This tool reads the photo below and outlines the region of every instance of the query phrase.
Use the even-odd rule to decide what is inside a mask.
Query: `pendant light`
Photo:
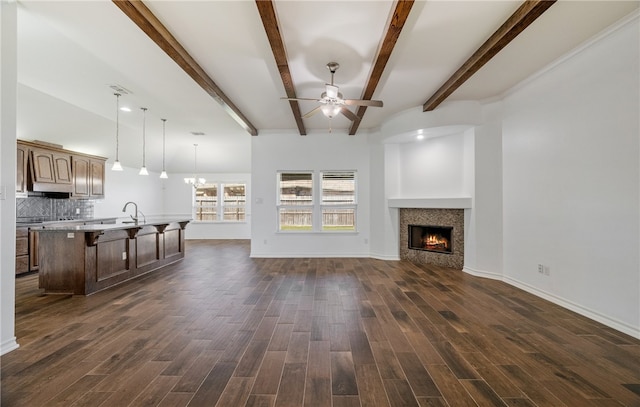
[[[196,188],[203,186],[206,182],[205,178],[198,177],[197,172],[197,150],[198,144],[194,144],[194,177],[190,177],[184,178],[184,182],[190,184],[191,184]]]
[[[165,131],[166,119],[162,118],[164,119],[161,119],[163,123],[163,142],[162,163],[162,171],[160,175],[160,178],[164,179],[168,179],[168,175],[165,169],[165,152],[166,142]]]
[[[142,161],[142,166],[139,172],[139,175],[148,175],[148,172],[146,166],[146,162],[145,150],[146,146],[145,121],[147,108],[143,107],[141,109],[143,112],[143,116],[142,137],[143,144]]]
[[[112,171],[124,171],[119,160],[119,97],[122,95],[118,93],[113,93],[116,97],[116,151],[115,160],[112,167]]]

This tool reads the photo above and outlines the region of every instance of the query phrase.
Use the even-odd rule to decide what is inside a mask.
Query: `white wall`
[[[504,275],[508,281],[633,335],[640,336],[640,290],[639,229],[640,223],[639,126],[639,37],[637,13],[631,21],[516,90],[504,100],[503,145]],[[549,268],[549,277],[537,272],[538,263]]]
[[[370,228],[370,256],[376,258],[384,260],[399,260],[398,232],[397,227],[398,210],[389,208],[387,202],[387,196],[397,196],[399,187],[397,182],[398,158],[398,144],[392,144],[370,143],[370,178],[375,181],[370,183],[370,216],[369,220]]]
[[[355,136],[349,136],[343,133],[318,133],[301,136],[293,132],[281,133],[261,132],[260,137],[252,137],[252,183],[253,201],[252,206],[251,257],[356,257],[369,256],[369,224],[370,220],[369,197],[370,170],[369,163],[369,149],[366,132],[362,132]],[[276,183],[278,170],[353,170],[357,171],[358,204],[357,223],[357,233],[305,233],[277,232],[277,187]]]
[[[149,176],[144,176],[138,175],[139,168],[124,167],[124,171],[111,171],[112,162],[108,162],[105,172],[105,199],[95,201],[94,206],[94,218],[100,218],[111,217],[124,218],[134,213],[133,207],[127,208],[127,213],[123,213],[122,210],[126,202],[133,201],[137,204],[139,210],[146,216],[164,215],[163,194],[163,181],[159,177],[159,173],[150,172]]]
[[[473,160],[474,166],[473,179],[474,185],[470,188],[473,192],[473,209],[465,212],[469,218],[465,232],[465,264],[464,271],[479,276],[502,279],[503,236],[502,231],[502,120],[502,103],[498,102],[484,106],[485,123],[474,128],[474,155]]]
[[[471,190],[472,180],[468,179],[470,175],[466,165],[469,158],[466,154],[470,151],[465,146],[472,140],[464,133],[455,134],[400,144],[400,168],[398,182],[400,186],[400,197],[405,198],[446,198],[471,196]]]
[[[250,239],[251,233],[251,173],[219,173],[217,174],[198,174],[209,182],[216,183],[242,183],[246,184],[247,201],[245,222],[191,222],[186,229],[186,239]],[[193,174],[169,174],[169,178],[164,181],[164,210],[166,214],[181,215],[191,215],[193,206],[193,186],[184,183],[184,177],[193,177]]]
[[[15,200],[16,166],[16,104],[17,74],[16,55],[17,51],[16,40],[17,19],[16,14],[16,2],[10,2],[2,1],[0,5],[0,133],[0,187],[1,191],[0,210],[0,354],[6,353],[18,347],[15,336],[15,220],[16,213]]]

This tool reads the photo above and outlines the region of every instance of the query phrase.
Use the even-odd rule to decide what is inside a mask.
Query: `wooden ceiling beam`
[[[429,111],[433,110],[440,104],[508,44],[556,2],[556,0],[526,0],[502,25],[498,30],[493,33],[486,42],[482,44],[466,62],[423,104],[423,111]]]
[[[146,6],[141,0],[111,0],[119,8],[141,29],[200,86],[221,105],[226,112],[230,116],[249,133],[254,136],[258,135],[258,130],[216,84],[203,69],[170,32]]]
[[[273,1],[271,0],[256,0],[256,4],[267,36],[284,86],[287,98],[296,98],[295,88],[288,64],[287,53],[281,36]],[[293,115],[299,131],[300,135],[307,135],[303,121],[298,101],[294,100],[289,100]]]
[[[360,99],[369,100],[371,99],[380,80],[389,59],[414,3],[414,0],[397,0],[392,8],[392,12],[388,20],[386,33],[379,45],[371,72]],[[357,119],[353,121],[348,134],[354,136],[367,109],[367,106],[359,106],[356,112]]]

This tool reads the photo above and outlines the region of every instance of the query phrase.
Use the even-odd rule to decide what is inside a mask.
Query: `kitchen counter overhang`
[[[88,295],[158,269],[184,258],[184,229],[191,219],[176,217],[155,217],[139,223],[120,222],[113,224],[66,225],[39,228],[39,286],[47,293],[58,293]]]

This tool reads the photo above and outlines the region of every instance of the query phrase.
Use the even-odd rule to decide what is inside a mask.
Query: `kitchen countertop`
[[[98,232],[110,230],[140,229],[146,226],[152,226],[167,225],[171,223],[189,223],[192,219],[187,216],[155,216],[149,217],[144,221],[136,223],[131,220],[119,219],[113,223],[94,224],[96,223],[78,225],[71,222],[64,224],[64,222],[52,222],[54,225],[41,224],[34,228],[40,232],[45,232],[49,231],[53,232],[60,231]]]
[[[32,228],[39,227],[44,227],[54,225],[74,225],[80,223],[84,224],[88,222],[93,223],[98,222],[102,222],[104,224],[116,223],[118,218],[114,217],[104,218],[80,219],[51,220],[49,221],[16,221],[16,227],[28,227]]]

